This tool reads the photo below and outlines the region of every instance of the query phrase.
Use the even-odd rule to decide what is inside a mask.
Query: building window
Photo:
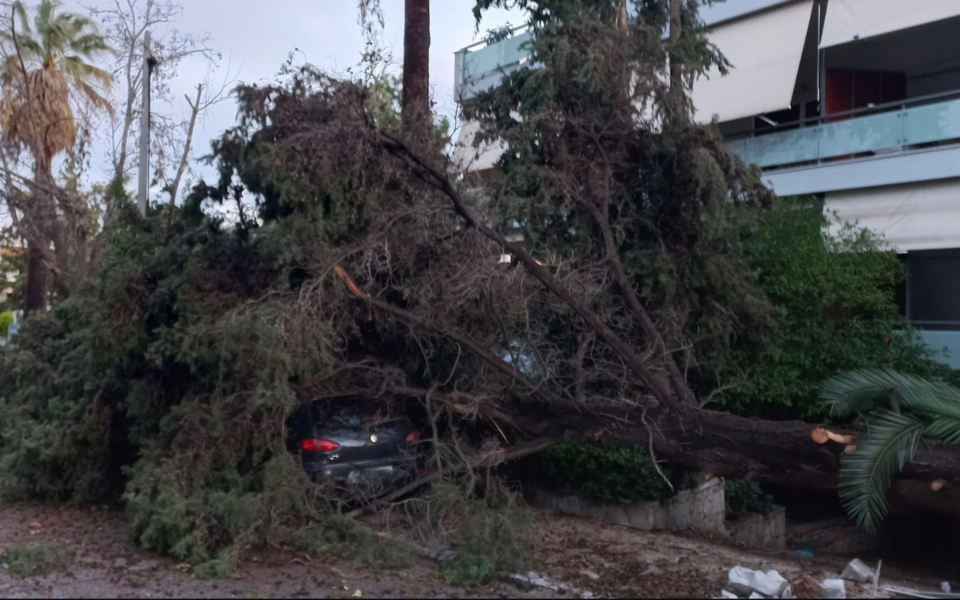
[[[960,249],[917,251],[908,253],[906,258],[907,264],[906,309],[908,319],[917,327],[921,329],[960,330]]]

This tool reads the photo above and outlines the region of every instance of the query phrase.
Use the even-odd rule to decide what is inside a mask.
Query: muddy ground
[[[545,598],[576,596],[539,588],[531,589],[508,582],[500,582],[469,591],[444,584],[435,565],[425,560],[401,571],[367,568],[341,561],[313,561],[291,551],[276,549],[247,558],[235,578],[213,581],[196,579],[181,564],[136,550],[129,541],[121,514],[106,509],[76,509],[31,505],[0,506],[0,548],[43,544],[56,549],[64,559],[51,573],[39,577],[15,578],[0,568],[0,597],[19,598],[53,597],[146,598],[352,598],[356,597]],[[550,578],[591,592],[597,597],[716,597],[724,585],[728,568],[736,566],[779,570],[788,580],[806,574],[818,579],[836,576],[849,559],[837,556],[802,557],[791,551],[750,551],[699,538],[646,532],[539,511],[535,518],[534,557],[538,572]],[[883,565],[883,583],[927,589],[939,582],[938,573],[899,570],[895,565]],[[850,587],[848,597],[869,597],[870,589]]]

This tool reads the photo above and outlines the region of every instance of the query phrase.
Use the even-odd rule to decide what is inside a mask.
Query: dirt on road
[[[107,509],[77,509],[32,505],[0,506],[0,549],[41,546],[54,549],[62,560],[46,575],[21,578],[0,568],[0,596],[9,598],[70,597],[129,598],[411,598],[548,598],[577,596],[577,591],[556,591],[501,581],[470,591],[445,584],[435,564],[424,560],[402,570],[371,569],[335,560],[316,561],[282,548],[247,556],[235,577],[223,580],[200,580],[191,575],[187,566],[137,550],[131,543],[121,514]],[[543,512],[536,514],[532,540],[535,565],[539,574],[600,597],[717,597],[732,566],[778,570],[788,580],[807,574],[819,580],[837,575],[848,559],[841,557],[807,558],[788,551],[757,552],[732,547],[717,541],[637,530]],[[897,584],[917,587],[932,580],[926,573],[918,580],[885,565],[884,570]],[[849,586],[848,597],[866,596],[869,590]]]

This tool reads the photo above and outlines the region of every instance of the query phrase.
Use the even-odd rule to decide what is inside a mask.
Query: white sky
[[[184,8],[182,18],[173,27],[185,33],[212,34],[211,45],[224,54],[220,77],[228,64],[239,82],[255,83],[271,81],[291,51],[299,50],[298,59],[338,73],[358,64],[365,45],[365,39],[359,23],[356,0],[177,0]],[[472,10],[475,0],[433,0],[431,4],[431,79],[438,110],[451,117],[455,112],[454,91],[454,52],[482,38],[486,31],[511,21],[516,26],[523,22],[523,14],[499,10],[487,12],[476,34]],[[231,100],[212,107],[198,128],[193,155],[201,156],[209,152],[209,141],[235,123],[236,105]],[[403,0],[381,0],[385,18],[382,42],[386,48],[391,49],[398,67],[402,59],[403,19]],[[173,90],[175,98],[181,98],[207,77],[208,65],[199,60],[182,62]],[[94,155],[94,170],[99,161],[106,173],[108,162],[105,149],[93,152],[103,157],[100,162]],[[75,0],[65,0],[63,10],[79,12],[84,11]],[[110,0],[82,0],[86,6],[104,6]],[[162,36],[163,32],[154,31],[154,37]]]

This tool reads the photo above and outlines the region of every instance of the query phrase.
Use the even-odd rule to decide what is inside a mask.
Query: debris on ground
[[[790,582],[792,593],[796,599],[818,599],[823,597],[823,588],[820,583],[811,577],[805,575]]]
[[[883,587],[884,591],[890,594],[893,598],[897,598],[917,600],[949,600],[960,599],[960,593],[952,593],[948,591],[934,592],[923,591],[892,587]]]
[[[846,596],[845,582],[841,579],[827,579],[822,583],[823,593],[823,597],[829,600],[844,600]]]
[[[777,571],[773,570],[766,572],[748,569],[738,566],[730,569],[728,577],[728,587],[741,598],[755,598],[754,593],[760,598],[782,598],[784,593],[789,590],[789,584]]]
[[[841,579],[857,583],[868,583],[873,581],[875,575],[875,571],[858,559],[854,559],[844,569],[840,577]]]
[[[533,572],[529,572],[525,574],[515,574],[510,578],[525,585],[542,588],[565,594],[571,594],[584,599],[592,599],[595,595],[591,592],[586,590],[582,590],[561,582],[557,582]]]

